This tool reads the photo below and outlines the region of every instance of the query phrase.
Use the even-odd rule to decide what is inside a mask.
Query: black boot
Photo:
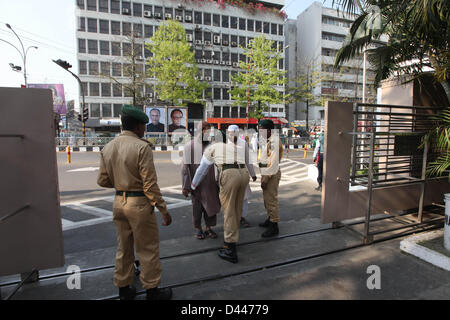
[[[267,218],[264,222],[259,224],[260,227],[266,227],[266,228],[270,226],[270,218]]]
[[[278,224],[273,222],[271,222],[269,221],[270,224],[268,228],[262,235],[262,237],[271,237],[275,236],[279,234]]]
[[[172,289],[170,288],[163,288],[165,289],[157,288],[153,288],[151,289],[147,289],[146,292],[146,299],[149,300],[170,300],[172,296]]]
[[[219,249],[219,254],[218,252],[219,257],[223,259],[233,263],[237,263],[238,261],[238,259],[236,249],[236,244],[234,243],[230,243],[224,242],[224,244],[223,248]]]
[[[319,186],[314,189],[317,191],[322,191],[322,185],[320,184]]]
[[[132,300],[135,298],[136,294],[136,288],[133,286],[128,286],[124,287],[120,287],[119,290],[119,299],[122,300]]]

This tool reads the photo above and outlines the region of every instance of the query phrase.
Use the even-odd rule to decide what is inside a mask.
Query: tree
[[[113,63],[112,68],[113,70],[112,75],[109,73],[100,73],[100,75],[111,80],[115,86],[119,86],[125,90],[125,96],[131,97],[133,105],[138,106],[142,106],[146,103],[146,99],[144,95],[144,89],[146,82],[146,76],[144,68],[144,61],[142,55],[142,51],[144,43],[143,38],[140,42],[137,32],[133,32],[128,35],[125,38],[120,44],[122,52],[123,60],[118,60],[118,64]],[[125,81],[115,76],[116,72],[129,79]],[[115,70],[116,66],[122,68],[122,63],[123,61],[123,70]]]
[[[186,39],[186,33],[184,27],[178,22],[170,20],[163,23],[153,35],[146,47],[154,55],[148,59],[149,72],[157,79],[155,90],[158,94],[161,100],[169,102],[173,104],[178,103],[181,99],[181,104],[185,104],[188,102],[198,103],[202,101],[202,91],[208,87],[208,83],[198,81],[196,77],[198,70],[194,56]]]
[[[233,105],[247,106],[249,117],[259,119],[264,117],[263,112],[268,111],[270,104],[282,104],[288,96],[283,91],[277,90],[276,86],[286,83],[285,75],[286,71],[278,68],[282,56],[280,51],[273,47],[273,41],[266,39],[264,35],[260,36],[252,40],[246,48],[241,47],[244,51],[247,62],[241,61],[239,67],[245,71],[231,77],[235,85],[231,90],[231,98],[234,102]]]

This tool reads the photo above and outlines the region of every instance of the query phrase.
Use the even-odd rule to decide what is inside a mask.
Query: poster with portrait
[[[146,132],[152,134],[159,134],[167,132],[166,119],[166,107],[145,107],[145,112],[149,118],[149,122],[146,127]]]
[[[66,106],[64,90],[64,85],[62,84],[28,84],[27,87],[30,88],[34,88],[49,89],[52,91],[53,103],[53,108],[54,112],[60,115],[65,114],[66,114]]]
[[[181,130],[187,130],[187,115],[188,115],[186,107],[179,107],[171,106],[173,107],[168,107],[167,117],[168,129],[168,133],[172,133],[177,130],[178,130],[179,133]]]

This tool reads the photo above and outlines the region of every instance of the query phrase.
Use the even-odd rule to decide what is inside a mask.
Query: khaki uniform
[[[271,136],[262,150],[260,162],[262,163],[261,172],[261,182],[265,182],[266,187],[263,191],[264,205],[267,211],[270,221],[275,223],[280,221],[278,209],[278,189],[281,176],[281,172],[279,166],[279,162],[281,161],[283,154],[283,147],[281,142],[276,136]],[[278,150],[274,150],[277,144],[278,142]]]
[[[239,232],[240,220],[242,213],[245,192],[250,178],[248,169],[250,165],[248,163],[248,146],[243,140],[239,140],[237,145],[231,142],[225,143],[216,143],[208,147],[204,153],[204,157],[219,168],[219,177],[220,191],[219,196],[224,216],[224,241],[228,243],[236,243],[239,239]],[[227,164],[238,164],[241,168],[226,168]],[[254,175],[254,171],[249,173]],[[253,171],[252,167],[250,170]]]
[[[132,284],[134,276],[134,245],[141,265],[140,279],[144,289],[156,288],[159,284],[161,279],[161,268],[159,254],[159,243],[158,228],[154,210],[155,205],[163,215],[168,212],[157,182],[156,170],[154,166],[151,146],[148,141],[141,139],[131,131],[123,131],[123,133],[105,146],[101,153],[98,183],[101,187],[114,188],[118,191],[128,191],[143,192],[146,196],[128,197],[124,194],[115,196],[113,211],[113,220],[117,229],[117,239],[118,243],[114,279],[114,286],[123,287]]]

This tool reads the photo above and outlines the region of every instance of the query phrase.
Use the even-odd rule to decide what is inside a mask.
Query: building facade
[[[129,81],[124,75],[126,60],[124,53],[130,33],[134,34],[142,54],[136,62],[143,71],[146,67],[145,61],[151,54],[145,47],[145,43],[165,20],[173,19],[180,22],[186,30],[188,43],[190,43],[200,70],[199,79],[210,83],[210,88],[204,92],[205,108],[197,106],[188,106],[188,119],[191,129],[195,120],[212,119],[245,119],[248,113],[245,106],[232,106],[233,102],[230,98],[231,76],[240,71],[238,62],[245,59],[241,47],[246,47],[252,39],[262,34],[274,41],[274,45],[283,50],[285,46],[284,17],[279,12],[285,2],[279,0],[262,2],[266,10],[258,9],[250,10],[246,7],[232,5],[229,1],[149,0],[130,1],[110,0],[77,0],[76,17],[78,22],[77,37],[79,76],[84,85],[85,98],[89,111],[88,127],[94,127],[99,131],[119,131],[119,112],[121,105],[132,101],[130,94],[119,85],[104,75],[110,75],[122,83]],[[153,85],[157,79],[146,79],[144,91],[149,106],[165,105],[154,92]],[[285,105],[273,105],[268,116],[285,116]],[[278,67],[284,70],[284,58]]]
[[[286,53],[288,66],[288,74],[290,85],[294,85],[294,79],[301,74],[310,76],[310,83],[317,82],[314,93],[318,98],[323,97],[322,101],[331,100],[354,102],[362,102],[363,92],[363,76],[364,60],[362,55],[347,62],[339,70],[333,67],[336,54],[342,46],[345,39],[356,16],[329,8],[324,7],[321,2],[314,2],[294,20],[287,20],[286,24],[289,34],[286,38],[288,48]],[[366,81],[365,100],[369,103],[376,103],[377,91],[374,85],[375,74],[371,65],[366,61]],[[289,121],[306,119],[306,102],[298,102],[289,104],[287,114]],[[309,105],[308,120],[317,123],[324,119],[324,107],[319,105]]]

